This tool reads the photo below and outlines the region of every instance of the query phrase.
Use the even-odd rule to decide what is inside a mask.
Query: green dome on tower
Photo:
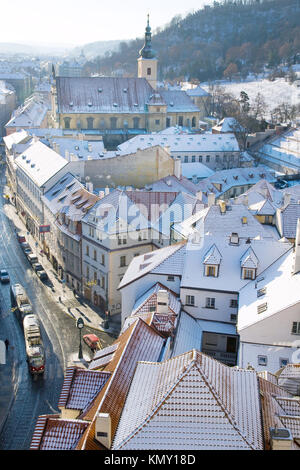
[[[146,59],[150,59],[155,58],[155,52],[152,48],[151,28],[149,24],[149,13],[147,19],[147,24],[145,32],[145,42],[143,47],[139,52],[140,56]]]

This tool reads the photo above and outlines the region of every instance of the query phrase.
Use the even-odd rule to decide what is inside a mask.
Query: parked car
[[[18,242],[21,243],[26,243],[26,239],[24,234],[20,232],[17,234],[17,236]]]
[[[48,278],[48,277],[47,273],[43,270],[39,270],[35,273],[37,273],[37,275],[41,281],[47,280]]]
[[[42,280],[47,280],[48,278],[48,276],[43,267],[40,263],[36,263],[32,266],[38,277]]]
[[[35,272],[42,271],[44,270],[43,266],[39,263],[34,263],[32,266]]]
[[[88,345],[93,352],[94,352],[101,349],[101,346],[99,338],[96,335],[92,334],[87,334],[89,335],[84,335],[83,338],[84,342]]]
[[[38,259],[36,255],[31,252],[31,254],[30,252],[27,256],[27,258],[29,262],[32,266],[37,263],[38,263]]]
[[[5,269],[1,269],[3,270],[0,270],[0,279],[1,283],[8,283],[10,282],[10,278],[8,273]]]

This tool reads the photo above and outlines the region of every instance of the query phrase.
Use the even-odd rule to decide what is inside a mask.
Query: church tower
[[[147,26],[145,32],[145,42],[143,48],[139,52],[140,56],[138,59],[138,78],[146,78],[150,85],[156,90],[157,84],[157,60],[155,56],[155,52],[152,48],[151,32],[151,28],[149,24],[149,15],[148,13]]]

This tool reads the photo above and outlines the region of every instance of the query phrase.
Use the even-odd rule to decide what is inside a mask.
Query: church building
[[[200,111],[185,91],[177,90],[168,90],[157,87],[158,60],[152,47],[151,30],[148,19],[145,34],[145,44],[139,53],[138,64],[138,76],[134,78],[106,77],[54,77],[52,89],[52,110],[51,115],[53,127],[74,130],[90,135],[94,134],[114,138],[115,142],[119,143],[135,135],[159,131],[172,126],[184,126],[195,130],[199,127]]]

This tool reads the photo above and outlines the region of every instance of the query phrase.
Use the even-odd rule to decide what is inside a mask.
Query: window
[[[126,256],[121,256],[120,259],[120,267],[125,267],[126,265]]]
[[[295,334],[300,335],[300,322],[293,322],[292,327],[292,334]]]
[[[86,256],[89,256],[89,247],[90,246],[86,245]]]
[[[101,263],[104,267],[105,265],[105,257],[103,253],[101,256]]]
[[[168,118],[166,118],[166,126],[167,128],[171,126],[171,120],[168,116]]]
[[[160,108],[158,106],[156,109],[157,114],[158,113],[160,112]]]
[[[199,161],[201,164],[202,160],[202,156],[199,156]]]
[[[96,285],[97,283],[97,272],[94,272],[94,281]]]
[[[147,69],[147,75],[150,76],[151,76],[151,69],[149,66]]]
[[[135,129],[139,129],[140,118],[136,117],[134,118],[133,119],[133,128]]]
[[[232,322],[236,322],[237,320],[237,315],[235,314],[231,314],[230,317],[230,321]]]
[[[65,129],[70,129],[70,125],[71,119],[72,118],[66,117],[64,119],[64,125]]]
[[[97,260],[97,252],[98,251],[94,250],[94,254],[93,258],[96,262]]]
[[[206,162],[209,162],[210,161],[210,157],[208,154],[206,157]]]
[[[171,275],[169,275],[167,279],[167,281],[174,282],[175,281],[175,277]]]
[[[188,156],[185,156],[184,158],[184,162],[187,163],[188,163],[189,159],[188,160]]]
[[[179,126],[183,126],[183,116],[179,116],[178,119],[178,124]]]
[[[117,118],[113,117],[111,117],[110,120],[111,125],[111,129],[116,129],[117,127]]]
[[[195,156],[192,156],[192,162],[195,162]]]
[[[226,352],[229,353],[235,353],[236,351],[236,343],[237,341],[235,337],[227,337],[227,341]]]
[[[101,288],[104,289],[105,289],[105,279],[102,275],[101,280]]]
[[[220,159],[219,154],[218,156],[217,154],[215,158],[217,163],[218,161],[219,163]]]
[[[195,304],[195,297],[190,295],[187,295],[186,298],[186,305],[194,306]]]
[[[206,308],[210,308],[214,309],[215,307],[215,298],[206,298]]]
[[[207,266],[206,269],[206,276],[211,277],[209,276],[213,277],[216,277],[216,266]]]
[[[243,272],[244,274],[243,278],[246,279],[254,279],[254,270],[252,269],[248,269],[244,268]]]
[[[90,117],[88,118],[87,119],[87,129],[92,130],[93,128],[93,126],[94,118]]]
[[[267,356],[258,356],[258,365],[261,366],[267,366],[268,361],[267,360]]]
[[[267,310],[267,303],[263,303],[265,304],[262,304],[258,306],[257,307],[257,313],[260,314]]]
[[[279,358],[279,368],[280,368],[284,367],[288,365],[289,361],[287,358]]]
[[[265,295],[266,293],[266,287],[262,288],[257,291],[257,297],[261,297]]]
[[[192,127],[196,127],[196,117],[193,117],[192,120]]]
[[[237,308],[238,306],[238,301],[235,299],[231,299],[230,302],[230,307],[233,308]]]
[[[155,124],[158,125],[160,125],[160,121],[158,118],[156,121],[155,119]]]

